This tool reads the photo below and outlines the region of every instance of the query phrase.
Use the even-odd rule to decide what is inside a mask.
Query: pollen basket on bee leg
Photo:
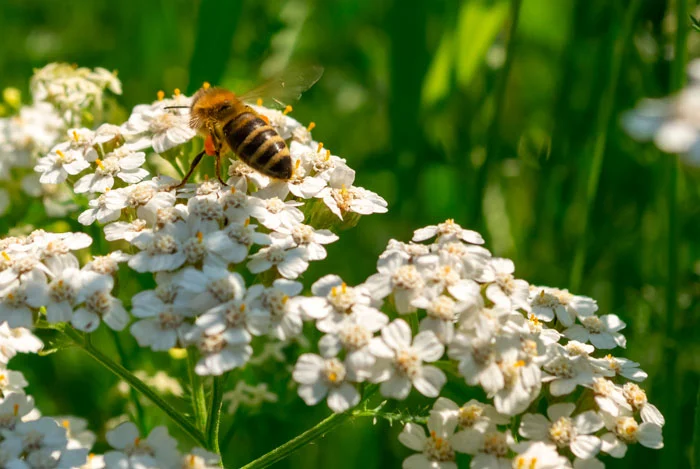
[[[205,140],[204,147],[205,153],[210,156],[212,156],[216,155],[216,148],[211,135],[208,135]]]

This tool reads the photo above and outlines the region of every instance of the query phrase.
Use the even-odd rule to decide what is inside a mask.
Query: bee
[[[322,67],[315,66],[300,70],[290,70],[241,95],[237,95],[232,91],[222,88],[204,86],[194,94],[190,108],[190,127],[205,137],[205,149],[193,159],[187,174],[175,188],[182,187],[187,181],[205,154],[215,157],[216,174],[219,181],[225,184],[221,177],[221,156],[230,150],[252,168],[269,177],[282,180],[291,179],[293,172],[292,159],[285,141],[269,123],[267,119],[245,103],[270,98],[281,105],[290,100],[299,98],[301,94],[318,81],[324,71]]]

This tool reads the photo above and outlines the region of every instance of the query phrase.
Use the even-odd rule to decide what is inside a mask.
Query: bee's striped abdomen
[[[253,168],[268,176],[280,179],[289,179],[292,175],[292,163],[290,154],[285,142],[274,129],[254,113],[250,112],[243,112],[227,123],[223,128],[223,132],[229,146],[241,159]]]

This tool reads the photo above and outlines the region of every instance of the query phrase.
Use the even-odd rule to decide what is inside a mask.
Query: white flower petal
[[[413,385],[420,393],[427,397],[437,397],[440,391],[444,385],[447,379],[443,371],[433,366],[424,366],[420,375],[413,379]]]
[[[589,435],[578,435],[570,445],[571,450],[574,455],[582,459],[590,459],[597,455],[601,448],[601,440],[595,436]]]
[[[405,446],[415,451],[423,451],[426,440],[425,432],[422,426],[412,423],[407,423],[404,427],[403,431],[398,436],[399,441]]]
[[[329,392],[327,401],[330,409],[337,413],[343,412],[355,406],[359,403],[360,397],[359,393],[355,387],[348,383],[343,383],[340,387],[332,388]]]
[[[401,350],[410,346],[412,336],[410,327],[403,319],[397,319],[389,324],[380,331],[383,339],[388,346],[395,350]],[[438,341],[438,344],[441,348],[442,346]]]

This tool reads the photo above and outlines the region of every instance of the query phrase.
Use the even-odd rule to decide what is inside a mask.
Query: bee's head
[[[237,100],[233,92],[220,88],[206,88],[202,87],[193,97],[191,107],[191,111],[190,126],[196,130],[205,130],[210,126],[225,123],[235,111]]]

